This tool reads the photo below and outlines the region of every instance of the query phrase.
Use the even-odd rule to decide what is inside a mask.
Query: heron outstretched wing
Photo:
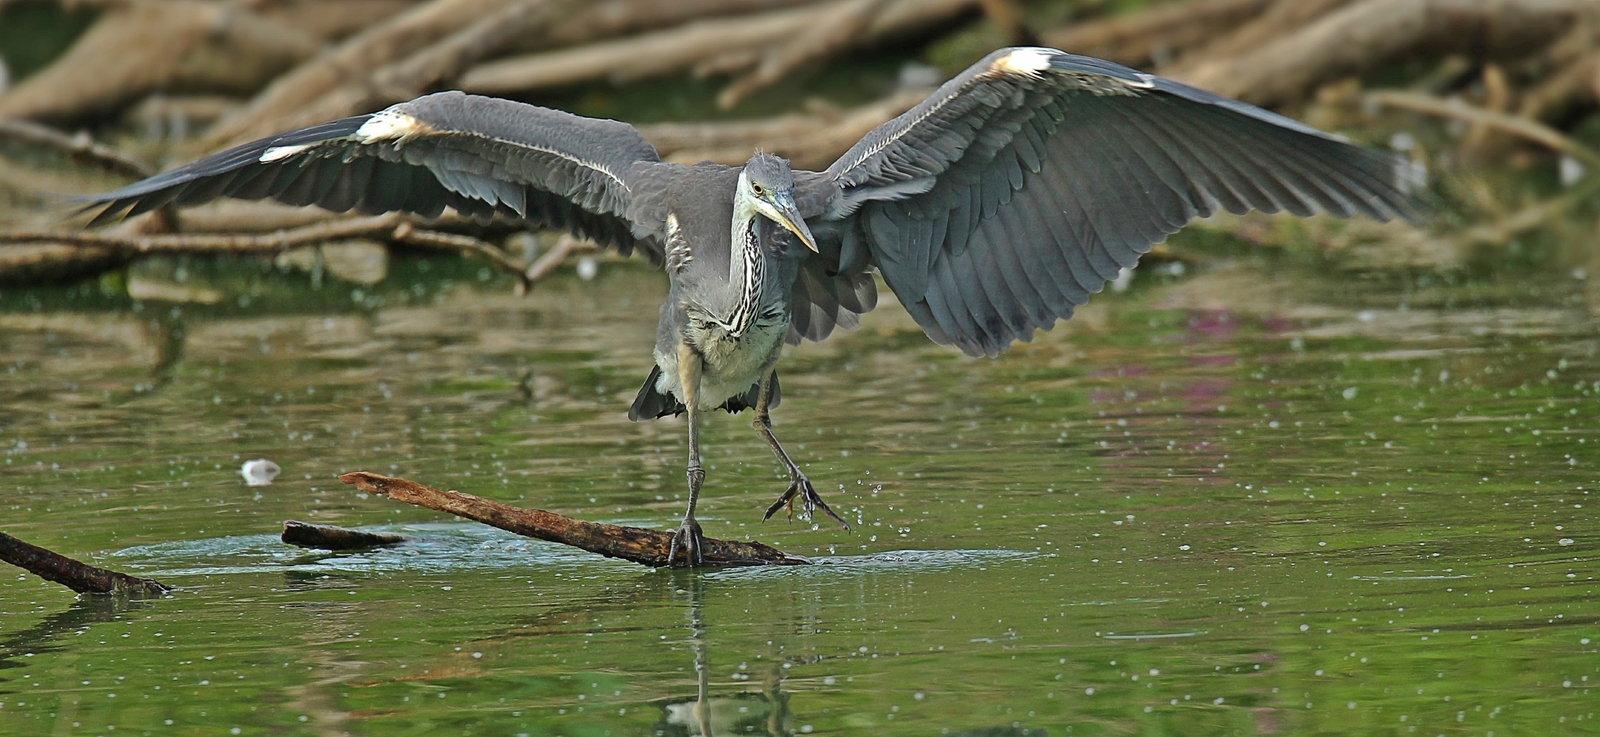
[[[1194,218],[1252,209],[1308,215],[1320,209],[1341,218],[1359,213],[1381,220],[1421,217],[1413,189],[1420,185],[1420,172],[1396,156],[1352,144],[1271,112],[1115,64],[1042,47],[998,50],[948,83],[921,105],[874,130],[819,177],[833,187],[816,217],[833,223],[816,230],[829,236],[842,273],[874,265],[923,329],[936,341],[955,344],[971,355],[993,355],[1064,318],[1155,244]]]
[[[534,226],[566,229],[628,253],[640,245],[655,259],[660,249],[626,218],[632,197],[630,172],[636,164],[659,161],[656,151],[632,126],[615,121],[591,119],[522,103],[444,91],[399,104],[382,111],[297,130],[234,148],[114,191],[88,198],[90,208],[104,205],[95,223],[141,213],[168,203],[191,205],[226,196],[248,199],[269,198],[293,205],[317,205],[336,212],[355,210],[370,213],[402,211],[437,217],[447,206],[470,216],[488,217],[496,213],[519,216]]]

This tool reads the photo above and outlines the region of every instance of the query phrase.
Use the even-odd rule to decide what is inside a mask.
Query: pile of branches
[[[63,129],[156,126],[172,137],[161,153],[173,163],[296,127],[370,111],[432,91],[449,88],[526,99],[574,87],[689,75],[723,80],[717,103],[725,109],[790,76],[864,49],[903,51],[909,60],[936,41],[937,73],[907,74],[877,102],[846,110],[818,99],[777,117],[734,122],[658,124],[640,127],[667,160],[742,162],[756,147],[790,157],[798,167],[823,168],[868,130],[920,101],[934,82],[997,45],[1034,42],[1143,67],[1191,84],[1344,129],[1369,125],[1385,110],[1458,121],[1450,150],[1411,151],[1429,162],[1564,156],[1580,169],[1600,166],[1593,149],[1568,134],[1600,108],[1600,4],[1590,0],[1204,0],[1152,2],[1137,12],[1107,16],[1100,0],[178,0],[60,0],[102,9],[98,20],[53,64],[0,92],[0,138],[54,149],[125,178],[156,168]],[[0,234],[0,276],[65,277],[114,266],[148,253],[180,251],[276,251],[305,247],[325,233],[389,243],[431,244],[478,253],[529,282],[530,270],[492,242],[516,228],[484,229],[462,220],[427,223],[232,206],[226,213],[159,213],[90,237],[63,227]],[[1385,231],[1384,238],[1409,239],[1423,263],[1464,244],[1503,241],[1551,214],[1507,209],[1457,193],[1454,197],[1493,215],[1448,236]],[[27,179],[6,174],[0,161],[0,188]],[[1396,89],[1368,90],[1374,78]],[[1570,208],[1575,196],[1546,208]]]

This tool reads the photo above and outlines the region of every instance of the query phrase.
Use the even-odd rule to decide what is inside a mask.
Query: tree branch
[[[75,162],[91,164],[109,172],[135,179],[142,179],[155,173],[151,167],[116,150],[98,143],[86,135],[70,135],[50,127],[21,120],[0,120],[0,137],[31,146],[43,147],[66,155]]]
[[[1567,154],[1589,166],[1600,167],[1600,153],[1570,137],[1536,121],[1504,113],[1491,111],[1418,93],[1399,91],[1377,91],[1367,95],[1367,100],[1377,105],[1393,107],[1435,116],[1452,118],[1498,130],[1538,143]]]
[[[667,566],[671,534],[663,531],[583,521],[543,510],[523,509],[456,491],[441,491],[408,480],[354,471],[340,476],[340,480],[370,494],[387,496],[395,500],[457,515],[521,535],[575,547],[607,557],[617,558],[655,568]],[[702,549],[704,564],[709,567],[811,564],[808,559],[787,554],[762,544],[704,538]]]
[[[155,253],[195,253],[270,254],[333,240],[356,238],[371,238],[435,249],[472,253],[484,258],[500,270],[517,278],[519,293],[524,293],[535,281],[524,267],[510,260],[499,248],[478,238],[417,227],[398,212],[383,215],[332,220],[270,233],[221,234],[209,233],[181,233],[149,234],[70,231],[22,231],[0,232],[0,247],[40,244],[57,244],[92,249],[108,249],[131,256]]]
[[[93,566],[18,539],[0,532],[0,559],[48,580],[61,584],[79,593],[102,594],[117,594],[135,596],[161,596],[171,591],[171,587],[150,579],[140,578]]]

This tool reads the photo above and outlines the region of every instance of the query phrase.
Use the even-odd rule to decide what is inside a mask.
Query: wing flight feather
[[[866,250],[848,267],[874,266],[929,336],[977,355],[992,355],[1065,317],[1156,243],[1197,217],[1250,210],[1420,220],[1419,173],[1394,155],[1354,145],[1272,112],[1105,61],[1040,47],[999,50],[937,90],[926,102],[874,130],[818,177],[833,187],[817,217],[841,223],[823,232],[841,234],[840,253]]]
[[[224,196],[248,199],[269,198],[295,205],[317,205],[336,212],[355,210],[373,214],[397,210],[437,217],[447,206],[472,217],[485,218],[498,214],[520,217],[535,227],[565,228],[627,253],[640,246],[654,259],[660,255],[652,230],[630,221],[630,175],[638,165],[659,162],[656,152],[631,125],[613,121],[591,119],[507,100],[446,92],[428,95],[381,111],[297,130],[237,147],[111,192],[85,198],[88,208],[101,208],[93,224],[134,215],[168,204],[194,205]]]

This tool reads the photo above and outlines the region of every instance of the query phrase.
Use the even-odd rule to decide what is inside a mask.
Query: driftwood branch
[[[1368,94],[1367,99],[1373,104],[1408,110],[1429,115],[1451,118],[1511,134],[1524,139],[1536,142],[1580,160],[1586,165],[1600,167],[1600,152],[1550,127],[1526,118],[1479,108],[1422,94],[1399,91],[1379,91]]]
[[[701,20],[660,31],[568,49],[502,59],[474,67],[459,79],[461,89],[491,94],[555,87],[598,79],[625,81],[695,70],[712,73],[749,73],[730,89],[735,90],[722,101],[731,102],[775,81],[790,70],[845,49],[866,46],[947,21],[978,8],[978,0],[834,0],[745,16]],[[835,31],[818,35],[817,29]]]
[[[1295,0],[1287,3],[1280,0],[1266,6],[1250,19],[1239,18],[1229,25],[1216,28],[1214,36],[1182,54],[1171,64],[1160,63],[1162,73],[1168,75],[1182,75],[1190,72],[1196,65],[1252,52],[1260,46],[1292,33],[1332,11],[1349,4],[1353,0]]]
[[[1274,0],[1199,0],[1195,2],[1164,4],[1142,13],[1122,15],[1076,24],[1042,34],[1044,44],[1074,53],[1100,57],[1131,65],[1144,65],[1182,52],[1214,38],[1260,14]]]
[[[498,269],[517,278],[520,291],[525,291],[533,285],[527,269],[510,260],[499,248],[478,238],[417,227],[398,212],[384,215],[330,220],[272,233],[178,233],[148,234],[72,231],[22,231],[0,232],[0,247],[46,244],[90,249],[97,255],[107,251],[128,257],[158,253],[198,253],[273,254],[304,246],[342,239],[373,238],[420,247],[469,253],[485,258]]]
[[[519,43],[519,52],[545,46],[564,47],[656,29],[671,27],[702,18],[738,16],[812,3],[817,0],[673,0],[667,3],[660,0],[601,0],[587,3],[585,8],[549,29],[547,38],[536,37]]]
[[[662,531],[584,521],[547,511],[519,508],[456,491],[441,491],[407,480],[363,472],[340,475],[340,480],[365,492],[467,518],[517,534],[575,547],[607,557],[617,558],[651,567],[667,567],[671,534]],[[704,564],[711,567],[810,564],[808,559],[787,554],[763,544],[704,538],[702,552]]]
[[[510,260],[502,250],[480,239],[468,236],[418,228],[409,223],[404,222],[394,227],[389,236],[392,240],[417,246],[475,254],[487,260],[503,272],[518,278],[517,294],[524,294],[533,286],[533,280],[527,270]]]
[[[0,533],[0,559],[48,580],[61,584],[79,593],[102,594],[117,594],[133,596],[160,596],[171,592],[171,587],[150,579],[141,578],[93,566],[26,542],[4,533]]]
[[[291,520],[285,522],[281,538],[284,543],[304,548],[336,551],[363,550],[400,544],[407,541],[406,537],[398,535],[373,533],[332,526],[316,525]]]
[[[1408,51],[1424,49],[1446,50],[1461,49],[1484,54],[1505,50],[1524,51],[1552,40],[1587,14],[1598,12],[1594,0],[1362,0],[1342,7],[1249,52],[1205,61],[1174,75],[1182,81],[1224,95],[1263,105],[1276,105],[1300,99],[1320,84],[1344,76],[1361,74]]]
[[[525,278],[529,283],[534,283],[548,276],[561,266],[572,254],[588,243],[568,234],[563,234],[548,251],[527,267],[524,273]]]
[[[131,0],[110,5],[104,15],[56,62],[0,97],[0,117],[63,120],[113,110],[155,91],[182,91],[189,90],[249,92],[317,51],[317,40],[297,29],[220,3],[194,0]]]
[[[112,148],[97,143],[86,134],[70,135],[50,127],[21,120],[0,120],[0,137],[25,145],[48,149],[65,155],[75,162],[92,165],[109,172],[137,179],[149,176],[156,172],[145,164]]]
[[[657,149],[666,160],[683,163],[707,160],[733,165],[743,163],[757,149],[789,158],[794,166],[803,169],[824,169],[869,131],[922,101],[930,90],[906,90],[865,106],[844,111],[824,110],[806,114],[793,114],[762,120],[719,123],[667,123],[640,126],[640,131]]]
[[[255,96],[246,108],[218,123],[207,135],[206,147],[216,149],[359,112],[364,112],[417,94],[415,90],[378,88],[377,75],[394,64],[403,64],[413,55],[448,39],[486,17],[497,16],[505,9],[506,0],[433,0],[365,30],[282,75]],[[451,47],[460,48],[459,42],[451,42]],[[471,54],[457,58],[470,60]]]
[[[840,0],[822,11],[798,33],[776,44],[762,56],[755,68],[727,86],[718,97],[718,106],[729,109],[754,92],[768,87],[806,64],[830,56],[847,47],[869,26],[873,18],[887,4],[887,0]]]

